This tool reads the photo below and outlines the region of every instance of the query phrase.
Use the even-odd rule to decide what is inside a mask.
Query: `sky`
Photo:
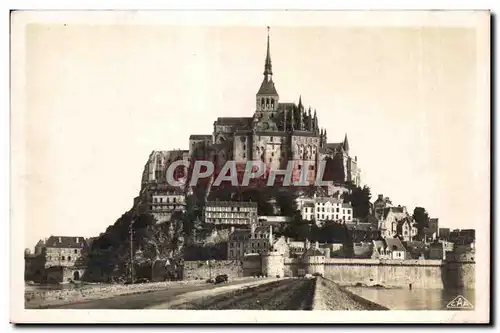
[[[26,27],[26,139],[26,247],[33,247],[39,239],[55,235],[91,237],[102,232],[132,206],[134,197],[138,195],[143,168],[152,150],[188,149],[189,134],[211,134],[216,117],[251,117],[255,110],[255,96],[263,77],[267,35],[265,26],[121,25],[62,24],[32,24]],[[317,110],[320,127],[327,128],[328,142],[340,142],[348,133],[351,155],[357,155],[363,184],[372,188],[372,201],[380,194],[390,197],[393,203],[407,206],[411,212],[415,206],[426,207],[431,217],[439,217],[441,226],[456,228],[474,228],[485,215],[484,198],[489,198],[489,115],[478,108],[476,31],[472,29],[456,27],[384,27],[360,26],[271,26],[271,52],[274,80],[281,102],[297,102],[301,94],[304,105]]]

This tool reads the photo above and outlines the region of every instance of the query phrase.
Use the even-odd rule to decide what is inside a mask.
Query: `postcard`
[[[11,322],[18,323],[486,323],[490,322],[490,11],[159,11],[13,11],[11,21]]]

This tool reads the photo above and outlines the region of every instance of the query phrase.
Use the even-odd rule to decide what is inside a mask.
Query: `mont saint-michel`
[[[273,70],[272,43],[270,28],[263,38],[263,54],[253,55],[263,58],[262,81],[254,87],[255,103],[237,117],[221,116],[206,124],[206,132],[190,133],[188,115],[184,131],[189,132],[189,142],[175,150],[154,150],[145,158],[140,191],[131,201],[133,206],[98,236],[89,238],[78,235],[50,235],[25,252],[25,307],[30,308],[100,308],[297,310],[377,310],[402,308],[378,297],[385,291],[412,299],[404,308],[435,310],[474,309],[475,267],[475,230],[446,228],[424,207],[409,208],[388,193],[377,193],[363,181],[363,157],[355,154],[356,147],[350,145],[348,131],[329,131],[330,124],[321,122],[321,116],[330,111],[317,109],[306,95],[280,96],[280,73]],[[234,165],[240,178],[251,161],[265,165],[265,171],[254,177],[248,186],[217,180],[226,172],[225,165]],[[285,177],[288,169],[293,181],[306,180],[305,185],[282,186],[280,182],[270,184],[266,181],[275,170],[280,170],[279,178]],[[200,168],[200,164],[213,165],[213,173]],[[429,297],[435,290],[440,294],[438,298]],[[175,186],[170,183],[170,176],[179,183]]]

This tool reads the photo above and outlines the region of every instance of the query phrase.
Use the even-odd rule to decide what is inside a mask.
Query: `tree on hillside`
[[[309,221],[303,220],[300,211],[297,211],[293,214],[291,222],[287,224],[283,232],[284,236],[292,238],[296,240],[302,241],[306,239],[311,239],[311,227]]]
[[[269,202],[271,198],[269,191],[265,188],[248,188],[250,189],[241,190],[241,201],[249,201],[256,202],[258,206],[258,215],[273,215],[273,206]]]
[[[322,226],[318,231],[318,235],[317,239],[312,240],[317,241],[324,243],[344,243],[346,239],[346,231],[344,226],[336,222],[332,221],[325,221]]]
[[[429,217],[429,215],[424,207],[415,207],[413,214],[413,217],[417,225],[417,229],[419,230],[419,234],[425,227],[428,227]]]
[[[356,218],[360,218],[362,219],[367,217],[370,213],[370,209],[371,191],[369,187],[365,185],[365,187],[353,186],[350,192],[344,192],[343,196],[344,202],[351,202],[353,210],[353,216]]]
[[[278,207],[279,205],[280,211],[282,216],[294,216],[296,213],[298,208],[297,207],[296,198],[295,194],[292,193],[288,191],[281,191],[276,194],[276,200]]]

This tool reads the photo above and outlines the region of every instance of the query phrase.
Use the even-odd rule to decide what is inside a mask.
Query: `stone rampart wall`
[[[206,261],[185,261],[183,271],[183,280],[206,280],[222,274],[227,274],[230,279],[243,276],[243,272],[242,265],[241,261],[221,260],[216,261],[211,261],[210,264]]]

